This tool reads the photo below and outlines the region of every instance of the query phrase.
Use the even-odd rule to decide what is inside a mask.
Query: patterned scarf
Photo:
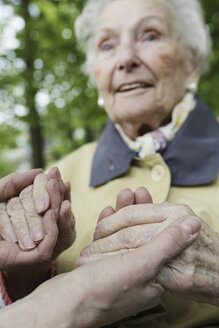
[[[191,92],[187,92],[184,97],[182,101],[174,107],[172,114],[172,118],[170,123],[151,132],[147,133],[142,136],[136,138],[134,141],[127,136],[123,131],[119,124],[115,124],[115,126],[124,141],[129,147],[131,149],[137,152],[140,158],[144,158],[149,155],[152,155],[156,153],[165,149],[169,141],[173,139],[176,133],[183,124],[187,118],[190,112],[194,109],[196,104],[194,96]]]

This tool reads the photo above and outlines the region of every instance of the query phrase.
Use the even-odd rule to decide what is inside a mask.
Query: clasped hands
[[[201,225],[199,236],[195,242],[184,251],[185,245],[181,247],[174,234],[170,235],[177,247],[182,249],[181,254],[170,261],[162,265],[151,282],[151,290],[158,293],[159,302],[166,290],[183,297],[201,302],[205,302],[219,306],[219,266],[218,261],[219,241],[218,234],[211,229],[185,205],[165,203],[161,204],[152,204],[152,200],[145,188],[140,188],[134,193],[130,190],[123,190],[118,195],[115,210],[111,207],[105,208],[100,214],[96,230],[94,234],[94,241],[82,251],[78,264],[83,265],[106,257],[131,251],[149,243],[152,239],[168,226],[177,220],[177,224],[186,223],[187,219],[194,218],[194,230],[197,231],[197,225]],[[58,169],[52,169],[47,176],[40,172],[33,171],[24,182],[24,187],[20,183],[18,189],[16,183],[16,174],[14,184],[7,186],[7,181],[1,180],[6,186],[5,190],[8,195],[8,189],[12,188],[9,194],[19,196],[0,204],[0,233],[1,237],[0,260],[0,269],[7,269],[11,266],[45,262],[55,258],[65,249],[73,243],[75,237],[74,218],[70,208],[70,189],[69,184],[63,184]],[[188,233],[195,239],[193,231],[190,223]],[[5,200],[2,194],[0,201]],[[158,304],[154,294],[155,304]],[[162,251],[162,242],[159,247]],[[153,259],[153,249],[151,249],[152,257]],[[34,181],[33,185],[28,185]],[[26,184],[27,188],[23,190]]]
[[[51,259],[55,259],[61,252],[72,244],[75,238],[74,219],[71,209],[70,198],[70,183],[64,184],[57,168],[52,168],[47,175],[40,170],[33,170],[25,174],[21,175],[15,173],[1,180],[1,182],[4,192],[0,197],[1,202],[0,205],[0,269],[8,268],[12,265],[14,266],[46,261]],[[9,194],[12,198],[6,201]]]
[[[219,234],[214,231],[186,205],[169,203],[153,204],[150,196],[146,189],[140,188],[134,192],[128,189],[121,191],[118,195],[115,210],[111,207],[107,207],[101,212],[95,232],[94,233],[94,241],[81,252],[81,256],[78,260],[79,266],[95,261],[99,260],[110,255],[114,255],[129,252],[149,243],[157,235],[172,223],[179,223],[194,218],[201,226],[198,238],[187,248],[179,255],[162,267],[153,282],[159,287],[169,291],[178,296],[200,302],[208,303],[219,307]],[[177,238],[173,234],[170,238]],[[160,247],[162,251],[162,243]]]

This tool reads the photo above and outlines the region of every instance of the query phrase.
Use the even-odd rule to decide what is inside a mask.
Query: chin
[[[121,121],[126,121],[136,123],[143,124],[141,123],[150,124],[151,121],[154,121],[154,119],[152,119],[154,116],[154,112],[149,109],[147,110],[144,108],[137,108],[129,107],[131,108],[126,108],[126,110],[122,111],[121,110],[117,112],[117,118]]]

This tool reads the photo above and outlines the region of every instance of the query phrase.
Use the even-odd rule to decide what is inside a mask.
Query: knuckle
[[[171,226],[170,225],[168,232],[168,238],[172,245],[175,245],[179,250],[183,250],[184,248],[183,242],[182,239],[182,234],[180,228],[175,224]]]
[[[55,178],[51,178],[53,179],[49,180],[48,185],[50,188],[54,189],[59,190],[59,187],[58,182]]]
[[[19,197],[14,197],[16,198],[12,198],[8,203],[7,206],[7,210],[9,214],[14,212],[15,211],[19,213],[20,213],[21,209],[22,209]]]
[[[27,199],[31,196],[32,190],[32,185],[29,186],[22,191],[19,196],[19,197],[21,200],[22,201]]]
[[[97,249],[98,251],[96,252],[100,253],[104,253],[108,251],[112,251],[113,250],[115,246],[113,240],[110,238],[105,238],[101,244],[101,242],[97,244]]]
[[[132,228],[126,228],[120,231],[119,232],[119,239],[123,248],[136,248],[137,244],[136,235]]]
[[[18,195],[20,190],[19,190],[18,186],[17,181],[20,177],[20,174],[16,172],[12,174],[11,177],[10,186],[9,188],[13,190],[13,194]]]
[[[126,226],[130,226],[133,225],[133,224],[136,220],[136,208],[135,210],[134,206],[127,206],[121,210],[124,210],[121,213],[121,220],[123,220],[123,222],[125,217],[125,223]]]
[[[13,221],[13,225],[16,232],[17,235],[18,233],[18,235],[23,237],[28,236],[28,230],[27,225],[23,222],[19,221],[21,222],[17,221],[15,224]]]
[[[191,210],[189,206],[185,204],[180,203],[176,203],[178,204],[175,204],[175,209],[178,213],[182,215],[182,216],[185,215],[192,212],[191,211]]]
[[[90,244],[89,249],[90,254],[99,253],[104,253],[112,251],[116,248],[116,244],[115,239],[110,237],[106,237],[99,240],[95,241],[94,242]]]

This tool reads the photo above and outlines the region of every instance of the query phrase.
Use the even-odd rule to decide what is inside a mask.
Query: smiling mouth
[[[119,87],[116,92],[121,93],[126,93],[124,92],[132,91],[138,89],[144,89],[153,87],[153,85],[148,83],[139,82],[137,83],[125,84]]]

